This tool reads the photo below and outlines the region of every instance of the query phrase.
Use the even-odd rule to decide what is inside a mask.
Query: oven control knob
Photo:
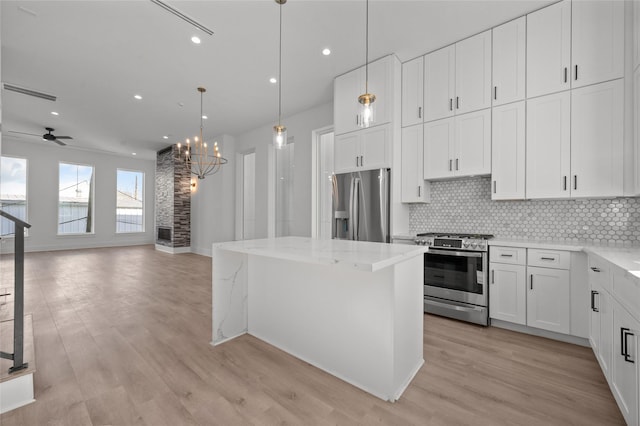
[[[472,249],[475,249],[477,247],[477,243],[476,242],[472,242],[471,245]]]
[[[485,244],[481,242],[481,243],[478,244],[478,248],[482,250],[486,249],[485,248]]]
[[[434,243],[430,240],[427,240],[426,243],[426,245],[430,246]]]
[[[463,244],[464,248],[468,248],[470,245],[470,243],[468,242],[464,242]]]

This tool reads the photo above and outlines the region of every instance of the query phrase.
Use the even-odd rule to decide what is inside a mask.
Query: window
[[[92,166],[75,164],[59,163],[59,205],[58,234],[80,234],[93,233],[94,176],[94,169]]]
[[[8,157],[2,156],[0,159],[0,206],[2,210],[22,220],[27,221],[27,160],[23,158]],[[14,223],[2,217],[0,224],[1,236],[15,235],[15,228]]]
[[[116,233],[139,232],[144,232],[144,172],[132,171],[117,169],[116,219]]]

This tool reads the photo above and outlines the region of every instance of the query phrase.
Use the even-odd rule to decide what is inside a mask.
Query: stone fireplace
[[[190,252],[190,232],[191,174],[182,161],[177,159],[174,145],[157,152],[155,191],[156,191],[155,219],[156,227],[156,249],[173,253]]]

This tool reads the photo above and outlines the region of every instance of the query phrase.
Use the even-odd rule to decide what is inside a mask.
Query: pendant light
[[[374,115],[374,103],[376,99],[376,95],[368,93],[368,65],[369,35],[369,26],[368,22],[369,18],[369,0],[366,0],[366,46],[365,53],[366,57],[365,68],[365,93],[358,97],[358,101],[360,104],[360,111],[358,123],[359,127],[366,128],[373,124],[375,118]]]
[[[278,82],[278,124],[273,127],[273,144],[276,149],[282,149],[287,143],[287,129],[281,122],[281,103],[282,95],[281,97],[282,77],[282,7],[286,2],[288,0],[274,0],[279,6],[279,59]]]

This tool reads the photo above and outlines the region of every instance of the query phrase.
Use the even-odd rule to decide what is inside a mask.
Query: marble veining
[[[230,283],[230,292],[227,300],[228,306],[231,306],[233,299],[234,293],[237,292],[237,277],[240,272],[244,267],[244,262],[240,260],[240,263],[236,269],[231,276],[224,277],[220,277],[220,280],[224,283]],[[226,340],[229,336],[224,335],[224,325],[231,311],[229,308],[223,317],[220,322],[216,332],[217,340],[219,341]],[[243,305],[247,306],[246,305],[246,294],[243,298]],[[246,332],[246,328],[242,331]]]
[[[212,315],[213,345],[218,344],[247,332],[248,328],[248,320],[247,316],[248,306],[247,276],[248,272],[247,255],[223,250],[219,250],[214,247],[212,251],[212,263],[213,273],[212,292],[214,296],[212,302]]]

